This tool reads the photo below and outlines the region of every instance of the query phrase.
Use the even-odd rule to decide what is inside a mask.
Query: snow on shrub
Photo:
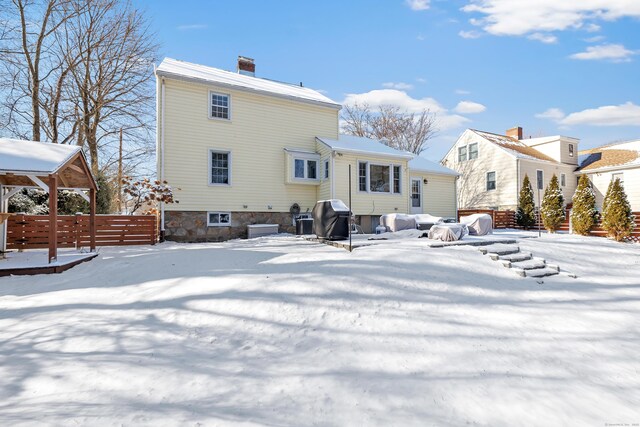
[[[596,199],[595,194],[591,186],[588,176],[584,173],[580,178],[577,188],[572,198],[573,206],[571,213],[571,222],[573,232],[580,235],[588,235],[596,223],[597,217],[597,211],[595,207]]]
[[[544,196],[541,205],[541,209],[542,221],[545,229],[551,233],[555,233],[565,218],[564,200],[562,192],[560,189],[557,176],[554,173],[549,184],[545,190]]]
[[[602,221],[601,225],[608,235],[617,241],[621,241],[630,235],[634,228],[635,224],[635,218],[633,214],[627,196],[618,177],[610,182],[603,204]]]

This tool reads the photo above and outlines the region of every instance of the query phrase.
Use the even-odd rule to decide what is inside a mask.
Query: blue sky
[[[423,156],[439,161],[462,131],[469,127],[499,133],[515,125],[523,126],[525,136],[564,135],[581,138],[581,150],[617,140],[640,139],[640,0],[489,0],[467,1],[420,0],[348,1],[229,0],[201,1],[135,0],[136,4],[148,12],[161,44],[161,55],[234,71],[237,54],[255,58],[257,76],[290,82],[302,82],[339,102],[391,103],[409,111],[429,108],[438,114],[440,131]]]

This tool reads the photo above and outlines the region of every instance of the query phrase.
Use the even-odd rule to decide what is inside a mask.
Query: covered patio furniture
[[[412,216],[414,216],[416,223],[417,228],[420,230],[429,230],[433,225],[444,222],[442,217],[433,216],[429,214],[416,214]]]
[[[387,231],[394,232],[403,230],[416,229],[416,221],[413,215],[401,214],[388,214],[380,216],[380,225],[386,227]]]
[[[330,240],[344,240],[349,238],[350,209],[340,200],[335,199],[331,200],[318,201],[312,211],[314,232],[318,238]]]
[[[461,239],[468,234],[468,230],[466,224],[452,223],[443,223],[432,226],[428,233],[428,238],[433,240],[450,241],[456,241]]]
[[[487,214],[471,214],[473,215],[464,216],[460,217],[460,222],[468,227],[470,235],[474,235],[483,236],[483,235],[492,234],[492,220],[491,215]]]

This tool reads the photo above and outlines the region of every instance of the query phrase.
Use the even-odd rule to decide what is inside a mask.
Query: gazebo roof
[[[75,188],[82,189],[97,188],[80,147],[71,145],[58,144],[0,138],[0,185],[33,187],[39,184],[29,177],[36,177],[42,180],[51,174],[58,173],[61,183],[60,188]]]

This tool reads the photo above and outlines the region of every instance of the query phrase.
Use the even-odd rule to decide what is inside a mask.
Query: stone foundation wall
[[[182,242],[216,242],[239,238],[247,238],[247,225],[254,224],[279,224],[279,233],[295,233],[295,227],[292,223],[292,215],[288,212],[231,212],[231,226],[227,227],[215,226],[207,226],[207,211],[165,211],[165,236],[166,240]]]

